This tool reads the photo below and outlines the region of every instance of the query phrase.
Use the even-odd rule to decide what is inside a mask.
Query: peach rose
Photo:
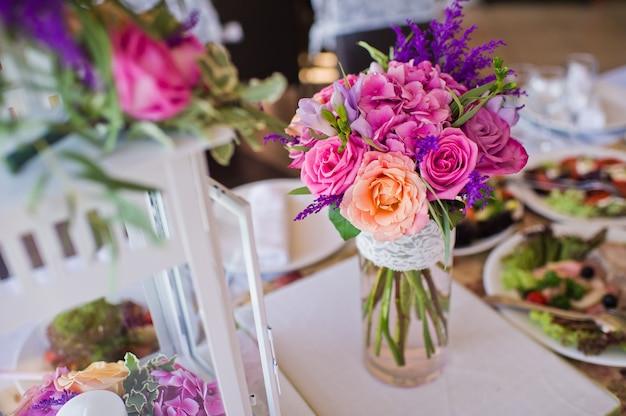
[[[346,191],[340,206],[340,213],[358,229],[370,233],[376,241],[392,241],[404,235],[410,235],[418,233],[429,221],[427,194],[426,187],[417,173],[415,164],[413,160],[399,152],[384,153],[376,151],[370,151],[365,153],[354,184]]]
[[[125,366],[123,361],[112,363],[99,361],[91,364],[82,371],[72,371],[57,378],[54,383],[56,388],[61,391],[66,390],[72,391],[80,394],[88,391],[97,390],[107,390],[122,396],[124,392],[122,383],[129,373],[129,371]]]

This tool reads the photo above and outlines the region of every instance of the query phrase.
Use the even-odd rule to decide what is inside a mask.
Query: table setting
[[[405,414],[468,415],[623,415],[626,401],[626,331],[613,313],[626,307],[626,268],[621,249],[626,247],[624,217],[626,186],[626,66],[602,75],[593,54],[571,53],[562,65],[540,66],[528,63],[514,67],[491,55],[504,43],[494,40],[470,51],[467,40],[475,27],[463,30],[463,0],[454,0],[446,9],[445,20],[422,27],[408,21],[409,34],[396,27],[397,43],[386,52],[361,42],[373,63],[361,72],[347,75],[299,102],[291,123],[281,132],[276,121],[244,102],[280,88],[279,76],[267,80],[263,91],[237,89],[237,102],[273,129],[264,139],[282,142],[301,178],[262,180],[227,189],[207,176],[200,157],[183,158],[188,176],[170,165],[154,176],[169,186],[161,201],[152,187],[114,180],[76,155],[62,154],[89,167],[85,178],[151,194],[150,207],[176,207],[172,231],[155,215],[151,223],[134,221],[173,240],[167,263],[157,253],[133,258],[145,266],[178,262],[177,266],[129,295],[149,309],[162,350],[140,357],[128,351],[121,359],[99,359],[82,370],[53,365],[41,359],[49,352],[44,330],[52,317],[3,334],[0,340],[0,415],[23,416],[44,410],[51,415],[96,414],[95,403],[121,414],[226,414],[228,408],[247,415],[300,415]],[[465,236],[462,220],[477,228],[491,210],[498,221],[482,225],[484,233],[460,247],[455,242]],[[213,157],[226,163],[234,150],[230,137],[209,150]],[[164,324],[174,320],[182,345],[163,342]],[[138,125],[154,139],[169,142],[157,122]],[[238,134],[249,140],[253,134],[231,117]]]

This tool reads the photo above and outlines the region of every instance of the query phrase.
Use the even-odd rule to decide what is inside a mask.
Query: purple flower
[[[479,160],[476,169],[483,174],[493,175],[496,174],[509,174],[518,172],[524,167],[528,159],[528,155],[522,144],[510,136],[510,128],[508,122],[502,118],[496,113],[484,107],[478,110],[475,115],[466,122],[462,127],[463,132],[467,135],[467,137],[478,145],[479,153]]]
[[[465,195],[466,201],[466,207],[476,206],[479,202],[487,200],[490,192],[494,190],[487,182],[489,177],[485,175],[481,176],[477,170],[474,170],[469,176],[469,181],[466,185],[461,194]]]
[[[308,215],[317,213],[321,211],[324,207],[328,206],[332,208],[338,208],[342,200],[343,195],[319,195],[314,201],[314,202],[310,204],[301,212],[295,217],[294,221],[302,220],[308,216]]]
[[[90,87],[95,85],[95,76],[91,65],[70,32],[65,17],[66,9],[64,0],[0,0],[0,17],[8,28],[14,30],[27,37],[32,38],[40,44],[58,55],[61,61],[66,66],[76,71]]]
[[[225,410],[217,386],[217,382],[208,383],[176,363],[174,371],[153,370],[151,374],[159,385],[159,395],[154,404],[154,416],[185,416],[189,415],[208,416],[218,416],[225,415]]]
[[[299,100],[298,107],[296,111],[297,116],[299,117],[301,121],[296,123],[304,126],[309,127],[322,133],[329,136],[333,136],[337,134],[337,131],[332,127],[331,123],[322,116],[322,110],[326,108],[326,106],[311,98],[303,98]]]
[[[394,59],[401,62],[407,62],[413,59],[417,63],[427,60],[439,65],[442,72],[450,74],[457,82],[469,88],[484,84],[488,79],[480,79],[480,71],[490,66],[492,59],[486,55],[493,53],[497,47],[505,44],[500,40],[492,40],[476,48],[469,49],[468,44],[470,36],[477,26],[472,26],[462,32],[463,13],[461,3],[468,0],[454,0],[450,6],[446,8],[445,13],[446,17],[443,23],[433,19],[423,32],[414,22],[407,21],[412,33],[410,38],[401,33],[400,28],[394,27],[397,37],[394,52]]]
[[[66,367],[59,367],[54,373],[44,376],[43,384],[31,387],[24,394],[22,399],[13,413],[14,416],[54,416],[67,401],[77,394],[66,391],[58,391],[54,384],[54,380],[64,374],[70,373]]]

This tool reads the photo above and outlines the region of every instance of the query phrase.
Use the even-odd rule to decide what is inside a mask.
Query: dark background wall
[[[308,49],[308,33],[313,17],[313,13],[308,0],[213,0],[212,2],[219,15],[221,22],[238,21],[243,29],[244,37],[241,43],[226,45],[232,56],[233,62],[238,66],[241,79],[248,79],[254,77],[265,77],[276,71],[283,73],[293,85],[298,82],[298,55]]]

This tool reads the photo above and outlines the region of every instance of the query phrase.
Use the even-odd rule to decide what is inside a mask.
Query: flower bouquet
[[[113,408],[126,407],[122,414],[132,416],[189,415],[206,416],[221,416],[225,414],[217,382],[207,382],[178,364],[175,357],[169,359],[162,355],[151,359],[142,366],[133,354],[127,353],[124,361],[112,362],[94,362],[82,371],[70,371],[64,367],[57,368],[55,372],[45,376],[43,385],[32,387],[26,391],[19,405],[11,416],[52,416],[65,412],[62,408],[74,398],[89,392],[100,391],[107,391],[115,393],[106,398],[107,403],[98,402],[114,415]],[[73,414],[83,414],[80,406],[96,405],[91,396],[82,403],[72,403]],[[70,412],[64,413],[69,416]]]
[[[118,0],[53,0],[47,1],[25,0],[4,2],[0,8],[0,62],[0,107],[2,111],[0,127],[0,157],[9,171],[18,174],[38,155],[45,172],[32,194],[36,201],[44,184],[55,178],[64,190],[70,203],[77,198],[76,183],[87,183],[100,190],[103,199],[129,220],[133,220],[128,202],[121,199],[122,191],[155,191],[150,187],[115,177],[103,169],[100,159],[133,139],[151,139],[170,147],[174,146],[176,137],[192,135],[211,144],[217,125],[230,129],[228,141],[214,144],[210,154],[220,163],[228,164],[236,144],[245,139],[255,150],[261,147],[256,133],[282,130],[283,123],[263,111],[262,104],[280,98],[287,84],[285,77],[277,73],[266,79],[242,83],[226,49],[215,43],[202,44],[192,31],[198,22],[199,12],[190,9],[184,19],[178,20],[162,0],[146,11],[137,12]],[[146,230],[147,219],[133,224]],[[94,219],[94,231],[102,230]]]
[[[330,219],[344,239],[355,237],[361,258],[362,274],[372,276],[362,299],[366,349],[370,359],[386,362],[367,366],[373,373],[384,372],[383,366],[403,372],[419,354],[434,360],[447,342],[450,274],[447,281],[437,276],[441,270],[449,272],[452,231],[467,209],[487,200],[491,191],[486,182],[491,176],[516,173],[526,164],[528,156],[522,145],[510,135],[510,128],[517,120],[517,108],[505,106],[507,94],[520,94],[503,59],[487,57],[503,42],[494,41],[470,50],[467,44],[474,26],[462,32],[462,0],[456,0],[446,10],[444,23],[433,20],[424,31],[408,20],[412,32],[406,36],[396,27],[397,42],[387,55],[362,42],[374,60],[368,69],[358,74],[347,74],[312,97],[301,99],[295,115],[284,136],[266,138],[282,140],[293,160],[290,167],[299,169],[305,186],[291,193],[312,193],[317,199],[295,218],[300,220],[327,207]],[[432,370],[417,375],[397,374],[387,381],[399,384],[418,384],[431,377]],[[421,335],[420,354],[410,351],[414,331]],[[410,330],[411,322],[419,323],[420,329]]]

